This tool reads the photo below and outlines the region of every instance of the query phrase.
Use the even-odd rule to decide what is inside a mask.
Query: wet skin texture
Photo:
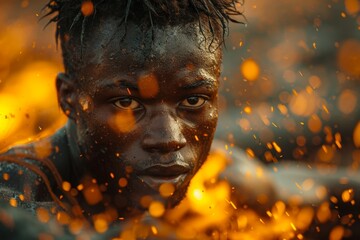
[[[162,201],[168,206],[174,206],[183,198],[190,181],[207,157],[215,131],[218,116],[217,105],[218,80],[221,61],[221,48],[210,52],[197,23],[178,24],[173,26],[159,27],[146,31],[129,21],[125,38],[121,40],[124,35],[124,27],[118,27],[118,21],[110,19],[94,28],[91,34],[92,38],[87,41],[80,69],[74,74],[59,74],[57,81],[58,96],[61,107],[70,119],[68,124],[72,158],[76,176],[96,178],[98,184],[103,184],[106,188],[104,199],[117,207],[120,213],[124,210],[131,212],[139,207],[140,198],[147,195]],[[175,187],[174,194],[166,200],[162,200],[157,189],[166,182],[172,183]],[[119,178],[127,178],[127,187],[120,187],[118,183]]]

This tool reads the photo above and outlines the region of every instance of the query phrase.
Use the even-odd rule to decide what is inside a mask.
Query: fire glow
[[[356,148],[350,150],[347,169],[353,171],[360,170],[360,119],[356,119],[355,123],[351,122],[349,137],[339,132],[337,123],[331,120],[335,117],[339,120],[353,117],[359,108],[359,93],[352,88],[359,85],[360,72],[359,68],[360,44],[356,38],[350,38],[340,42],[332,43],[334,47],[337,72],[325,75],[325,70],[312,65],[308,68],[302,68],[297,65],[301,60],[301,53],[307,59],[323,48],[321,41],[308,41],[306,33],[302,30],[297,29],[295,37],[285,37],[277,44],[263,43],[269,48],[260,54],[271,63],[271,67],[265,66],[261,57],[253,57],[248,53],[258,54],[258,50],[251,43],[243,40],[243,36],[235,35],[229,42],[235,42],[235,46],[246,50],[247,57],[236,61],[236,73],[226,79],[234,78],[230,87],[225,85],[231,80],[223,81],[224,89],[220,97],[224,112],[232,104],[229,99],[234,98],[236,103],[237,120],[232,123],[239,133],[256,143],[245,148],[246,154],[252,158],[263,158],[265,162],[279,162],[286,150],[286,144],[276,137],[276,129],[280,129],[293,137],[292,142],[295,146],[290,155],[295,159],[304,159],[307,153],[312,149],[315,161],[336,167],[340,160],[339,153],[344,146],[345,139]],[[296,203],[296,195],[293,204],[286,204],[280,200],[266,210],[266,216],[260,216],[253,210],[243,205],[237,205],[231,198],[232,187],[229,182],[219,180],[218,176],[223,169],[227,160],[222,154],[215,154],[210,156],[201,170],[192,181],[185,200],[174,209],[166,211],[162,203],[148,199],[143,199],[144,205],[149,208],[149,214],[156,220],[150,225],[133,222],[118,235],[119,239],[153,236],[165,237],[169,232],[178,238],[219,239],[262,239],[272,237],[282,239],[305,239],[303,234],[314,220],[323,223],[329,221],[332,215],[329,202],[322,202],[319,208],[299,207]],[[0,20],[0,27],[5,30],[0,34],[0,46],[3,50],[0,54],[0,150],[15,144],[28,142],[50,134],[65,123],[66,117],[61,112],[56,101],[55,85],[53,80],[61,68],[54,45],[42,45],[34,39],[32,33],[35,27],[16,22],[8,26]],[[38,208],[36,212],[39,222],[48,223],[52,217],[60,224],[68,226],[71,233],[76,235],[88,226],[80,219],[71,217],[64,212],[51,213],[43,208]],[[62,183],[63,190],[73,195],[82,193],[89,204],[96,204],[102,200],[101,189],[95,181],[89,181],[88,185],[71,186],[67,181]],[[113,221],[122,221],[110,207],[106,212],[93,217],[92,224],[95,231],[99,233],[106,232]],[[355,0],[344,0],[344,10],[337,15],[339,19],[353,18],[357,23],[358,28],[352,31],[359,31],[360,20],[357,15],[360,11],[359,2]],[[136,124],[131,111],[114,119],[114,126],[123,126],[119,131],[130,132]],[[153,76],[147,76],[142,79],[140,87],[149,99],[157,94],[159,86],[154,84]],[[314,190],[318,199],[323,199],[326,189],[322,186],[315,188],[313,179],[308,179],[295,185],[300,189],[306,191]],[[258,17],[265,12],[266,1],[257,0],[252,6],[248,14]],[[341,198],[332,198],[332,203],[340,201],[352,204],[355,189],[348,189],[342,193]],[[340,239],[347,234],[343,226],[335,226],[330,233],[330,239]],[[85,16],[91,15],[95,9],[90,1],[84,1],[81,10]],[[174,188],[170,185],[164,185],[159,191],[164,198],[173,195]],[[48,157],[50,145],[35,150],[40,158]],[[23,196],[18,199],[13,198],[9,199],[9,205],[15,208],[27,198]],[[313,24],[314,29],[322,29],[324,21],[316,17]],[[128,183],[124,177],[117,180],[120,187],[126,187]],[[259,141],[267,149],[259,154],[256,149]],[[225,138],[233,145],[235,132],[231,132]],[[276,77],[270,71],[273,66],[280,72]],[[322,1],[318,1],[323,10],[330,8]],[[260,31],[271,31],[265,28],[272,23],[263,24]],[[29,6],[29,1],[23,1],[21,5],[24,9]],[[12,176],[4,174],[1,179],[8,181]],[[285,35],[289,35],[295,29],[285,29]],[[88,102],[83,102],[84,111],[89,109]],[[331,80],[339,88],[334,92]],[[268,96],[274,96],[275,102],[268,101]],[[38,50],[37,55],[32,51],[27,48]],[[305,10],[309,1],[304,1]],[[54,41],[52,34],[48,42]],[[271,21],[263,18],[257,21]],[[194,135],[195,140],[200,141],[198,136]],[[277,4],[285,4],[283,0]],[[257,39],[261,44],[263,39]]]

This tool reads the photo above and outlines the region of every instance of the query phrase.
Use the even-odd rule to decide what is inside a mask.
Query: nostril
[[[143,140],[143,144],[142,145],[144,149],[150,152],[161,152],[165,153],[168,152],[177,151],[184,147],[186,145],[186,141],[185,139],[177,141],[169,140],[171,141],[166,141],[166,139],[160,139],[152,138],[148,137]]]
[[[155,112],[154,116],[150,120],[143,136],[142,143],[144,149],[148,151],[154,152],[154,151],[166,153],[168,152],[177,151],[184,147],[186,144],[186,140],[184,136],[182,126],[177,117],[170,112],[166,111],[167,112]]]

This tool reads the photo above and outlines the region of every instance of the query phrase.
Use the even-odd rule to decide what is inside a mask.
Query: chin
[[[167,202],[166,207],[170,209],[175,207],[180,204],[180,203],[186,196],[186,195],[190,182],[188,183],[180,189],[178,189],[168,200],[167,198]]]

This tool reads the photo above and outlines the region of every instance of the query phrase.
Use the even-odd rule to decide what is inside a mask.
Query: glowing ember
[[[170,183],[165,183],[161,184],[161,185],[159,189],[159,193],[160,191],[161,196],[166,197],[170,197],[173,193],[175,189],[174,185]]]
[[[65,181],[62,183],[62,187],[64,191],[68,191],[67,192],[71,190],[71,184],[69,182]]]
[[[93,14],[94,10],[94,6],[91,0],[85,0],[84,2],[83,0],[81,7],[81,11],[84,16],[89,16]]]
[[[360,148],[360,120],[356,125],[353,133],[353,137],[354,145],[359,148]]]
[[[343,190],[342,197],[343,202],[348,202],[352,200],[354,193],[353,189],[349,189],[344,191]]]
[[[141,76],[138,80],[138,84],[140,95],[144,98],[151,98],[156,97],[159,91],[159,85],[156,76],[149,74],[150,75],[145,75]]]
[[[120,178],[118,182],[118,183],[120,187],[126,187],[128,183],[128,182],[126,178]]]
[[[105,233],[103,232],[107,231],[108,227],[108,223],[105,216],[103,215],[98,215],[93,218],[95,218],[94,223],[94,227],[96,231],[100,233]]]
[[[360,41],[354,39],[350,39],[350,40],[345,41],[341,46],[338,53],[338,64],[341,70],[342,70],[351,75],[356,76],[360,76],[360,67],[359,63],[360,59]]]
[[[255,61],[251,59],[246,59],[242,64],[240,68],[241,72],[246,80],[253,81],[257,80],[259,76],[260,72],[260,69],[258,65]]]
[[[358,0],[346,0],[344,1],[346,10],[349,14],[354,15],[358,13],[359,11],[360,13],[360,4]]]
[[[17,207],[17,200],[15,198],[11,198],[9,201],[10,206],[15,207]]]
[[[58,212],[56,216],[56,220],[62,225],[66,225],[70,223],[71,218],[70,217],[67,213],[63,212]]]
[[[8,173],[4,173],[3,175],[3,179],[6,181],[8,181],[10,179],[10,175]]]
[[[122,110],[117,113],[114,118],[110,120],[110,123],[113,128],[121,132],[129,132],[133,130],[135,126],[136,121],[132,111],[130,110]]]
[[[257,37],[254,42],[245,40],[242,34],[236,32],[231,40],[234,51],[242,50],[245,58],[240,67],[240,72],[246,81],[241,81],[237,62],[234,75],[224,77],[223,91],[220,95],[224,112],[229,111],[236,121],[223,124],[230,133],[225,136],[229,142],[224,149],[229,153],[239,142],[253,162],[260,156],[264,162],[276,162],[278,157],[289,152],[298,158],[307,157],[328,165],[336,160],[345,149],[348,157],[343,159],[350,161],[349,169],[358,171],[360,167],[360,150],[348,151],[348,139],[352,138],[355,147],[360,148],[360,122],[357,118],[359,106],[358,87],[360,72],[360,43],[356,34],[336,34],[336,26],[328,33],[327,28],[336,24],[325,17],[332,15],[339,23],[351,20],[355,26],[349,24],[350,31],[358,33],[360,29],[360,4],[358,0],[331,1],[300,1],[296,6],[284,1],[272,2],[276,7],[267,8],[267,2],[255,0],[248,14],[254,25],[259,24],[260,31],[271,35]],[[187,198],[177,207],[167,212],[163,203],[148,196],[141,197],[140,203],[156,221],[164,219],[177,227],[171,235],[181,239],[268,239],[306,239],[304,232],[315,218],[319,223],[326,223],[332,216],[329,202],[322,202],[318,208],[292,206],[298,197],[289,205],[281,200],[265,210],[266,216],[260,216],[253,211],[250,206],[244,205],[233,199],[231,194],[238,189],[218,175],[231,160],[222,153],[213,153],[189,186]],[[0,36],[0,121],[0,150],[20,140],[24,142],[47,135],[62,126],[65,120],[54,97],[56,93],[53,80],[57,72],[62,71],[58,66],[60,61],[55,59],[55,46],[35,39],[36,29],[28,24],[6,25],[6,6],[0,17],[3,32]],[[62,190],[73,196],[83,196],[90,205],[95,205],[108,197],[102,194],[103,187],[94,182],[80,184],[76,187],[65,181],[61,183]],[[73,219],[65,212],[56,213],[39,207],[35,212],[39,222],[48,223],[54,213],[59,224],[67,224],[71,233],[78,234],[86,224],[78,219]],[[159,236],[169,230],[161,225],[140,226],[136,222],[128,229],[123,230],[116,239],[132,239],[148,237],[152,234]],[[316,178],[307,178],[291,184],[303,193],[314,192],[317,200],[324,201],[329,193],[327,187],[317,185]],[[121,110],[111,122],[112,127],[120,132],[130,132],[136,128],[136,120],[131,111]],[[160,84],[152,74],[141,76],[138,80],[139,91],[142,98],[154,98],[158,93]],[[99,234],[107,231],[113,219],[125,220],[107,209],[107,213],[92,216],[92,225]],[[330,196],[331,204],[354,204],[355,188],[342,191],[339,196]],[[49,141],[34,147],[35,156],[46,159],[55,148]],[[299,25],[283,28],[278,18],[287,19],[287,16],[306,14],[312,27],[305,28],[303,17],[299,20],[292,18],[285,22],[290,25],[293,21]],[[12,207],[20,206],[30,197],[31,188],[16,197],[7,199]],[[346,236],[347,228],[339,225],[329,230],[329,239],[336,240]],[[87,18],[95,13],[95,6],[91,0],[83,0],[81,6],[81,13]],[[165,183],[160,186],[159,192],[162,197],[167,198],[173,195],[175,188],[172,184]],[[337,56],[337,68],[314,64],[312,56],[325,62]],[[128,179],[124,177],[118,179],[112,171],[109,175],[121,189],[128,186]],[[90,111],[92,107],[91,98],[80,98],[79,103],[82,111]],[[253,176],[248,172],[238,178],[264,177],[265,173],[262,168],[255,168]],[[342,216],[341,223],[351,225],[359,216]],[[259,205],[272,197],[260,194],[256,200]],[[12,181],[16,176],[3,172],[2,181]],[[23,0],[19,6],[29,8],[34,2]],[[207,133],[198,133],[193,136],[199,143]],[[341,178],[339,184],[348,184],[350,178]],[[277,173],[280,168],[275,164],[271,168]],[[287,133],[279,138],[278,130]],[[195,66],[188,64],[187,69],[192,70]],[[337,36],[331,39],[323,39],[322,35],[328,37]],[[310,16],[314,8],[317,16]],[[291,144],[297,145],[294,149],[290,149]],[[37,61],[47,58],[49,62]],[[326,12],[336,8],[337,12]],[[6,218],[0,214],[1,222]],[[133,94],[128,87],[128,95]],[[325,231],[318,226],[317,231]],[[34,12],[32,17],[40,15]],[[115,153],[117,158],[122,153]]]
[[[36,211],[37,217],[40,222],[47,223],[50,219],[50,215],[48,211],[48,210],[45,209],[40,207],[41,208],[36,209]]]
[[[151,216],[155,217],[159,217],[163,215],[165,211],[164,205],[160,202],[156,201],[154,201],[150,204],[149,208],[149,212],[151,215]]]
[[[100,202],[102,199],[103,198],[100,190],[98,185],[94,184],[93,184],[88,187],[85,187],[82,192],[85,198],[85,199],[89,205],[94,205]]]
[[[353,112],[355,109],[356,108],[358,99],[357,100],[357,95],[354,91],[347,89],[343,91],[339,97],[338,102],[338,104],[339,110],[345,114],[349,114]],[[360,57],[359,60],[360,62]]]
[[[344,232],[344,227],[340,226],[336,226],[336,227],[332,229],[330,233],[329,240],[341,240],[343,238]]]

